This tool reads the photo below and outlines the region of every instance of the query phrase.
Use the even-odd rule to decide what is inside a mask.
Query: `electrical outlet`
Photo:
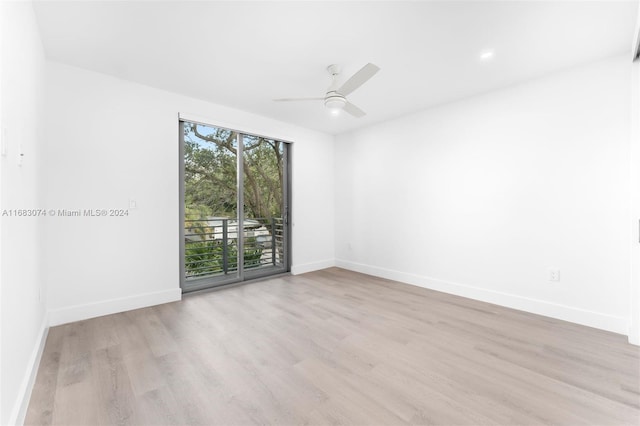
[[[549,271],[549,281],[556,282],[560,281],[560,270],[556,268],[550,268]]]

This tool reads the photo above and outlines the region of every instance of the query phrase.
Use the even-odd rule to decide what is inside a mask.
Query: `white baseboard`
[[[430,289],[511,308],[587,326],[625,335],[629,332],[627,318],[623,317],[613,316],[541,300],[514,295],[432,278],[343,260],[336,260],[336,266],[346,269]]]
[[[116,313],[167,303],[181,300],[182,297],[181,288],[174,289],[150,293],[86,304],[67,307],[49,311],[49,325],[54,326],[72,322]]]
[[[335,259],[328,259],[326,260],[309,263],[297,265],[292,265],[291,270],[291,275],[297,275],[318,270],[329,268],[335,266]]]
[[[639,331],[637,325],[633,324],[629,327],[628,333],[627,334],[629,343],[638,346],[640,346],[640,329]]]
[[[38,369],[45,345],[49,329],[47,325],[48,319],[45,312],[34,347],[30,356],[26,371],[18,393],[18,396],[10,415],[9,421],[9,425],[23,425],[24,423],[30,399],[37,375]]]

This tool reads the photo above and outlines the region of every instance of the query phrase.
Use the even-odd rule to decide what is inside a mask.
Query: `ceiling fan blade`
[[[280,102],[299,101],[305,101],[320,100],[324,100],[324,97],[310,97],[306,98],[285,98],[273,99],[273,101]]]
[[[359,108],[353,104],[349,102],[348,102],[344,105],[343,109],[347,112],[353,116],[357,118],[363,117],[363,116],[367,114]]]
[[[366,65],[345,82],[337,91],[341,94],[345,96],[349,94],[358,88],[376,74],[380,69],[379,67],[371,63],[369,63]]]

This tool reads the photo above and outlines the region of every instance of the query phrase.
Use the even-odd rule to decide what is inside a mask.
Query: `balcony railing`
[[[243,228],[239,235],[243,238],[243,254],[238,256],[238,223],[236,219],[222,218],[208,218],[196,220],[185,220],[185,275],[188,280],[220,275],[235,274],[238,269],[238,258],[242,258],[244,270],[282,266],[284,262],[284,228],[282,218],[264,218],[244,219]]]

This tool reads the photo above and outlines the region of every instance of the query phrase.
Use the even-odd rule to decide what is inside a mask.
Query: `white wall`
[[[630,342],[640,346],[640,59],[637,59],[632,65],[632,115],[630,168],[631,172],[631,186],[630,190],[631,202],[631,226],[633,230],[631,238],[632,274],[632,280],[630,296],[631,312],[631,322],[629,332],[629,338]]]
[[[621,333],[628,333],[630,273],[629,224],[629,61],[627,56],[614,58],[495,92],[438,107],[336,138],[336,253],[338,266],[568,320]],[[548,282],[549,268],[561,269],[561,282]]]
[[[8,155],[0,157],[0,212],[21,209],[39,208],[41,146],[43,111],[44,56],[31,4],[27,2],[0,2],[0,25],[2,36],[1,109],[0,122],[5,131]],[[40,256],[40,241],[42,229],[42,220],[38,218],[0,216],[0,263],[2,267],[0,274],[1,293],[0,336],[0,425],[20,423],[26,409],[25,396],[30,392],[40,349],[46,335],[44,300],[39,301],[39,294],[42,287]],[[24,156],[22,166],[18,165],[21,143]]]
[[[178,112],[203,117],[216,124],[293,141],[292,270],[297,273],[334,264],[333,230],[333,137],[254,115],[61,64],[47,63],[46,145],[44,152],[47,159],[44,204],[48,209],[127,209],[130,197],[137,201],[138,208],[123,218],[69,217],[48,217],[46,221],[45,265],[51,325],[179,298],[179,213]]]

